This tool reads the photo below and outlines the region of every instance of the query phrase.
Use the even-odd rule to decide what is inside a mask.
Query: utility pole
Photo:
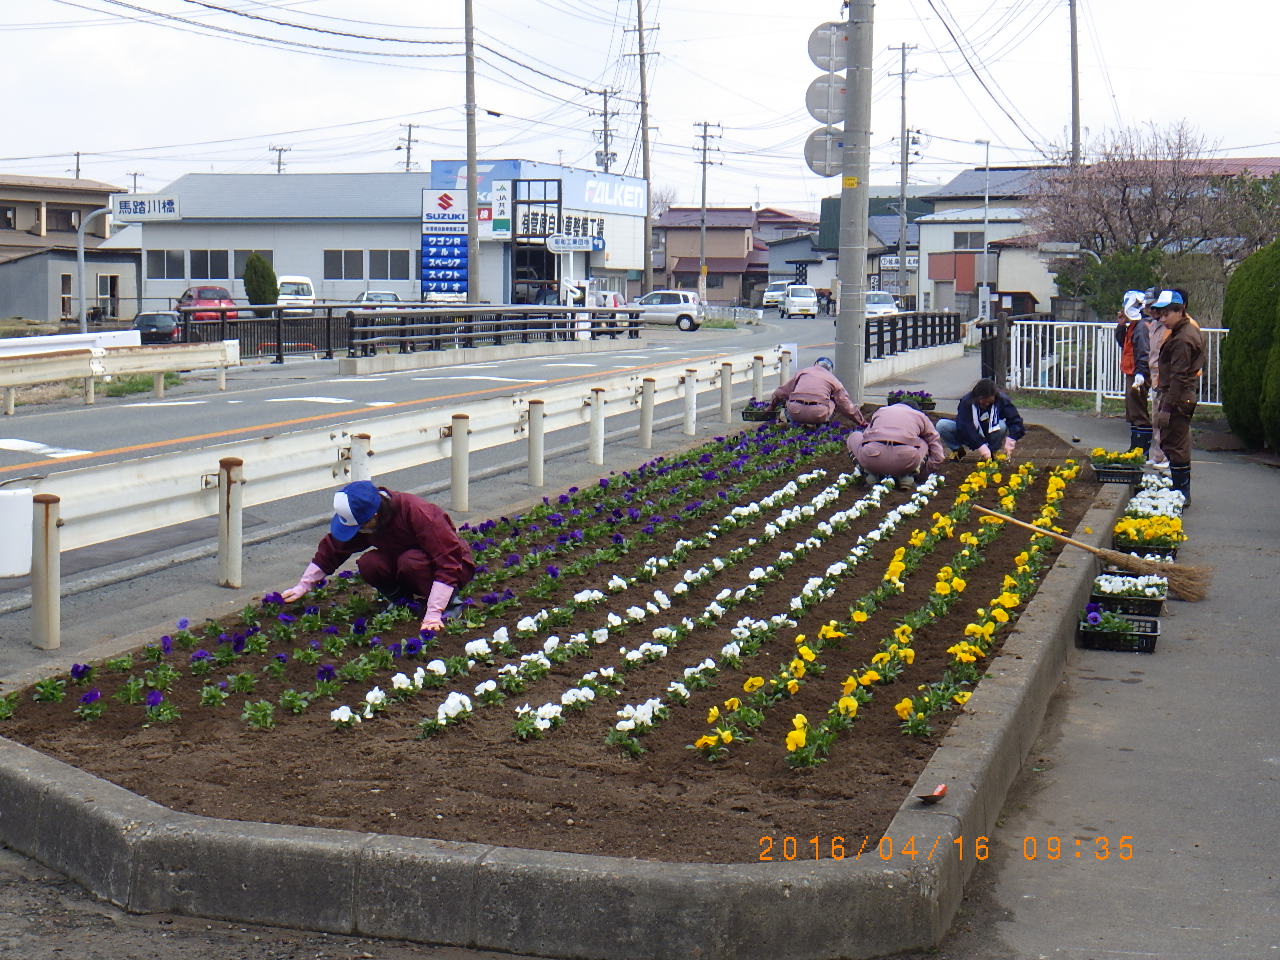
[[[906,67],[907,54],[909,50],[915,49],[916,45],[904,44],[892,49],[900,50],[901,57],[901,106],[900,133],[901,146],[900,159],[899,220],[897,290],[899,296],[905,296],[908,282],[908,275],[906,259],[907,237],[907,193],[909,154],[909,141],[907,125],[906,94],[906,83],[909,72]]]
[[[840,308],[837,320],[835,341],[837,374],[855,405],[863,401],[868,192],[873,46],[873,0],[851,0],[848,9],[848,49],[846,79],[846,106],[842,163],[841,216],[839,251]]]
[[[416,142],[413,134],[414,124],[411,123],[402,125],[407,128],[407,135],[399,140],[396,149],[399,150],[403,149],[406,153],[404,167],[406,173],[411,172],[411,157],[413,144]]]
[[[464,0],[465,64],[465,90],[467,193],[467,301],[473,303],[478,301],[477,281],[478,263],[478,194],[474,32],[473,0]]]
[[[705,302],[707,285],[706,246],[706,227],[707,205],[706,201],[707,181],[708,153],[708,144],[710,136],[708,129],[711,125],[719,128],[720,124],[703,121],[693,124],[702,128],[702,132],[698,136],[702,139],[701,150],[702,157],[700,163],[702,167],[701,184],[701,195],[698,292],[699,299]]]
[[[132,192],[137,193],[137,178],[140,176],[145,174],[141,172],[129,172],[125,175],[132,177]]]
[[[277,153],[276,168],[276,173],[280,175],[283,171],[283,153],[291,151],[291,147],[279,146],[269,146],[269,150],[273,151]]]
[[[987,253],[989,244],[988,236],[989,224],[990,186],[990,139],[974,141],[985,146],[984,173],[985,171],[984,189],[982,259],[981,264],[979,294],[979,318],[985,320],[990,318],[990,301],[988,267],[988,257]]]
[[[602,150],[596,152],[596,164],[606,173],[610,173],[610,167],[616,156],[611,150],[612,141],[610,123],[609,96],[617,91],[607,89],[595,90],[586,89],[583,91],[590,95],[601,95],[603,99],[602,124],[601,136]]]
[[[75,166],[74,175],[76,180],[80,179],[81,173],[81,162],[80,164],[81,155],[80,151],[76,151],[74,155],[75,157]]]
[[[1077,15],[1077,0],[1068,0],[1070,24],[1071,93],[1071,117],[1072,129],[1071,162],[1072,167],[1079,166],[1081,158],[1081,127]]]
[[[641,285],[642,295],[652,290],[652,244],[653,240],[651,206],[649,196],[652,190],[647,81],[645,36],[643,0],[636,0],[637,12],[637,34],[639,65],[640,113],[642,148],[642,174],[646,187],[644,230],[643,275]]]

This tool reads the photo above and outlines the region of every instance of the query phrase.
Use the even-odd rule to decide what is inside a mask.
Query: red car
[[[177,301],[176,308],[215,308],[211,313],[209,310],[192,312],[190,318],[197,321],[218,321],[224,316],[228,319],[236,319],[238,315],[234,309],[222,310],[217,308],[233,308],[235,304],[229,291],[224,288],[216,286],[200,286],[187,289]]]

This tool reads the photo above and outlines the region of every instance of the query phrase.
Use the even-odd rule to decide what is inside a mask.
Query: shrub
[[[1261,446],[1265,441],[1262,407],[1264,376],[1275,335],[1277,304],[1280,300],[1280,241],[1276,241],[1251,255],[1236,268],[1227,284],[1222,323],[1229,331],[1223,342],[1221,364],[1223,410],[1234,433],[1251,446]]]
[[[1265,366],[1261,394],[1260,413],[1265,441],[1268,447],[1274,451],[1280,452],[1280,302],[1278,302],[1274,321],[1271,345]]]
[[[265,259],[255,251],[250,253],[246,260],[243,279],[247,299],[251,305],[274,305],[278,298],[278,285],[276,276],[272,267]],[[259,317],[269,317],[272,313],[271,309],[256,309],[255,314]]]

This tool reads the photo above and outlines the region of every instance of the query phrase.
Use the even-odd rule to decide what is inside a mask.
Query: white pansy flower
[[[431,673],[438,676],[444,676],[447,671],[444,661],[440,659],[433,659],[426,664],[426,670]]]
[[[412,690],[414,685],[412,681],[405,673],[396,673],[391,679],[392,686],[394,690]]]

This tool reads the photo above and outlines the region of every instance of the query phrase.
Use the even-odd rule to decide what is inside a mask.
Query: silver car
[[[634,303],[643,308],[640,318],[644,323],[663,324],[673,324],[683,331],[694,331],[705,321],[705,308],[694,291],[682,290],[656,290],[640,298]]]

